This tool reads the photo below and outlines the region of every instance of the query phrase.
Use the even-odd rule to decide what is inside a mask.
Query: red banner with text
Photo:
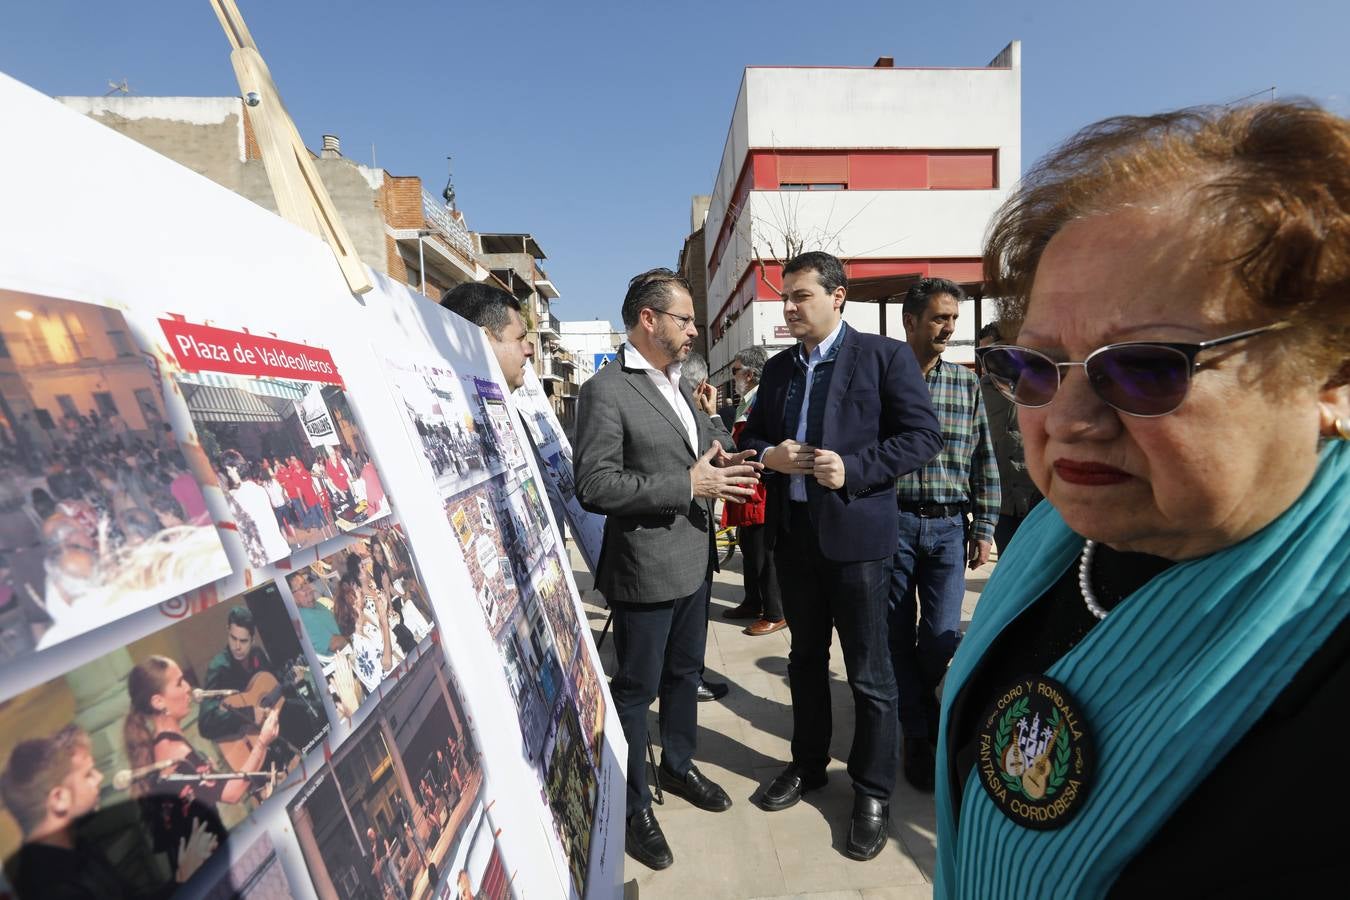
[[[327,350],[267,337],[162,318],[159,323],[179,364],[188,372],[214,372],[259,377],[276,377],[325,383],[343,386],[343,381],[331,356]]]

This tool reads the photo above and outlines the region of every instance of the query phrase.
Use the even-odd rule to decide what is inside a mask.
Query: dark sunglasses
[[[1156,417],[1170,414],[1179,408],[1187,395],[1192,377],[1201,365],[1195,358],[1202,351],[1288,327],[1288,322],[1277,323],[1198,343],[1136,341],[1111,344],[1095,350],[1082,361],[1057,362],[1038,350],[1012,345],[993,345],[976,349],[976,355],[992,382],[1003,395],[1018,405],[1033,408],[1044,407],[1052,401],[1062,381],[1061,369],[1081,365],[1095,394],[1112,407],[1125,414],[1141,417]]]

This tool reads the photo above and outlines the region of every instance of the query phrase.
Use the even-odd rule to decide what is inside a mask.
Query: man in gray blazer
[[[669,867],[674,858],[653,814],[645,767],[648,708],[659,692],[662,758],[657,774],[663,787],[702,809],[721,812],[732,805],[728,795],[693,766],[697,726],[697,689],[705,652],[707,607],[714,559],[713,501],[741,502],[753,496],[759,465],[746,462],[751,453],[728,454],[732,439],[714,415],[715,395],[707,385],[698,398],[680,384],[681,366],[696,336],[693,302],[686,280],[667,269],[655,269],[632,278],[621,310],[628,337],[615,363],[603,368],[582,386],[578,405],[575,456],[576,494],[583,508],[608,516],[595,583],[612,609],[618,668],[611,680],[611,690],[628,745],[626,846],[630,855],[654,869]]]

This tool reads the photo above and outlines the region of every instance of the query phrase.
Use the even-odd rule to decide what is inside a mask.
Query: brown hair
[[[1223,278],[1219,290],[1237,289],[1248,304],[1243,312],[1258,320],[1287,319],[1293,326],[1282,337],[1291,372],[1341,384],[1350,376],[1350,122],[1307,102],[1280,101],[1230,108],[1197,108],[1143,117],[1115,117],[1086,127],[1035,165],[994,217],[985,244],[986,295],[1000,297],[1001,321],[1018,328],[1025,313],[1040,259],[1051,239],[1071,221],[1141,203],[1175,198],[1196,229],[1189,238],[1208,249],[1212,264]]]
[[[0,778],[0,797],[26,837],[41,825],[47,814],[47,803],[50,792],[71,774],[73,758],[78,751],[90,752],[90,741],[86,731],[71,724],[52,737],[28,739],[17,744],[11,752],[8,764]]]
[[[133,667],[128,677],[128,690],[131,708],[124,720],[123,735],[129,761],[132,769],[145,767],[153,763],[155,734],[153,721],[157,713],[152,704],[153,697],[163,693],[166,688],[167,674],[174,661],[166,657],[156,655]],[[131,790],[132,796],[140,796],[146,792],[148,781],[133,781]]]

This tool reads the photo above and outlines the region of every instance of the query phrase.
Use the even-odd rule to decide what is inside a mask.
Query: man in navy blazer
[[[838,630],[855,709],[855,732],[847,766],[856,796],[846,850],[855,859],[873,859],[885,844],[890,802],[898,764],[897,689],[888,649],[887,605],[892,558],[899,542],[895,480],[931,460],[942,449],[941,429],[913,354],[899,341],[854,330],[841,320],[848,286],[841,262],[829,254],[809,251],[794,258],[783,268],[783,316],[798,344],[773,356],[765,365],[757,398],[739,443],[741,450],[755,449],[764,466],[768,496],[765,527],[777,531],[775,558],[791,640],[788,671],[793,708],[792,762],[764,790],[759,805],[771,811],[794,805],[804,792],[825,785],[831,734],[831,707],[828,666],[832,627]]]

